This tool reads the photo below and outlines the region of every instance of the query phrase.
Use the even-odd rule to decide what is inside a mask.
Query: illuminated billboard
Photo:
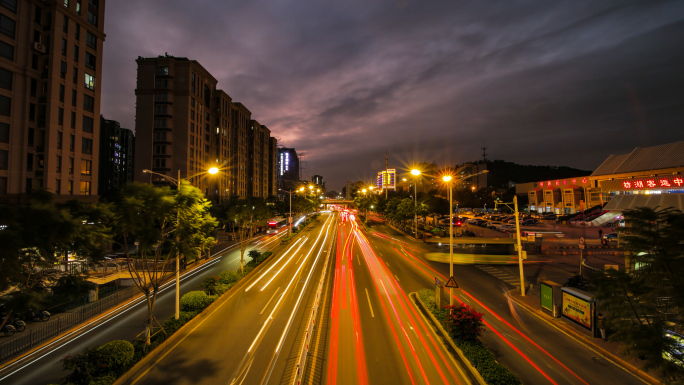
[[[378,172],[376,183],[376,187],[379,189],[383,189],[385,188],[389,189],[396,190],[396,169],[389,169],[385,171]]]
[[[566,318],[589,330],[592,330],[592,313],[593,297],[576,289],[565,287],[562,290],[562,317]]]

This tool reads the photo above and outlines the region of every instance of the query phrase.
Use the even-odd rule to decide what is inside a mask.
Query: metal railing
[[[49,339],[58,335],[91,318],[103,313],[111,308],[140,294],[140,290],[134,285],[97,301],[92,302],[70,311],[66,313],[63,313],[37,328],[23,332],[6,342],[0,344],[0,363],[8,360],[41,344]]]

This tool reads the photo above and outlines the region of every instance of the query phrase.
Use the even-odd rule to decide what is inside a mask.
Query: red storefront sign
[[[673,188],[684,187],[684,178],[680,175],[673,176],[644,178],[627,180],[622,180],[622,186],[625,190],[644,189],[652,189]]]
[[[557,187],[571,185],[578,185],[576,184],[584,185],[588,185],[588,178],[585,177],[583,178],[560,179],[552,181],[542,181],[538,183],[538,187]]]

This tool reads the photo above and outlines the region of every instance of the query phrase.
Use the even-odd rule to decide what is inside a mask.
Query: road
[[[145,328],[144,321],[147,317],[147,309],[145,300],[141,298],[118,308],[114,311],[83,326],[69,335],[61,338],[51,344],[19,360],[0,369],[0,384],[45,384],[58,383],[64,374],[60,361],[66,355],[79,353],[88,346],[103,344],[116,339],[132,340]],[[204,277],[218,274],[226,270],[236,270],[239,266],[240,250],[234,247],[200,266],[183,274],[181,278],[181,294],[194,290],[201,284]],[[165,284],[155,303],[155,314],[158,319],[165,320],[175,313],[175,299],[174,282]],[[279,240],[286,232],[273,236],[258,237],[250,243],[249,248],[257,248],[263,251],[271,250],[280,244]],[[249,257],[245,256],[248,262]]]
[[[343,214],[338,236],[334,286],[330,316],[330,325],[327,366],[325,376],[327,384],[380,384],[384,383],[405,384],[414,383],[449,384],[468,384],[462,371],[408,298],[408,294],[398,278],[389,272],[388,264],[373,251],[366,238],[358,228],[353,215]]]
[[[282,251],[278,253],[255,274],[241,281],[208,312],[192,329],[188,330],[173,344],[161,351],[151,366],[133,374],[126,384],[214,384],[218,383],[235,384],[256,384],[279,383],[284,379],[293,378],[295,355],[300,342],[300,330],[315,283],[327,258],[331,258],[332,245],[337,225],[337,214],[327,213],[321,216]]]
[[[456,300],[474,307],[478,311],[484,313],[485,331],[482,342],[493,351],[498,361],[505,365],[526,384],[597,384],[604,383],[641,384],[641,380],[611,361],[523,309],[518,308],[507,296],[507,292],[513,288],[474,265],[457,265],[455,269],[455,278],[460,288],[455,290]],[[444,283],[448,278],[449,264],[426,261],[421,256],[424,245],[419,242],[413,242],[385,225],[374,225],[369,234],[370,243],[377,256],[387,265],[391,275],[397,278],[405,292],[411,292],[426,288],[434,288],[434,278],[439,277]]]

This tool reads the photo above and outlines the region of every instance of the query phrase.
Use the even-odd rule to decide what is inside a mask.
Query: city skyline
[[[414,161],[433,161],[439,164],[451,164],[480,159],[480,146],[487,145],[490,159],[502,159],[524,164],[545,164],[594,169],[609,155],[627,153],[632,149],[683,140],[677,123],[684,115],[684,78],[679,71],[684,62],[680,47],[684,41],[684,4],[676,2],[568,2],[548,4],[533,2],[488,6],[481,3],[420,5],[403,0],[395,3],[295,4],[256,2],[245,4],[162,2],[108,4],[102,78],[102,115],[121,122],[122,127],[133,128],[135,116],[135,58],[165,55],[183,56],[202,62],[237,102],[244,103],[284,146],[306,153],[306,175],[323,174],[330,189],[339,189],[348,180],[372,180],[384,164],[385,149],[390,152],[390,167],[402,168]]]

